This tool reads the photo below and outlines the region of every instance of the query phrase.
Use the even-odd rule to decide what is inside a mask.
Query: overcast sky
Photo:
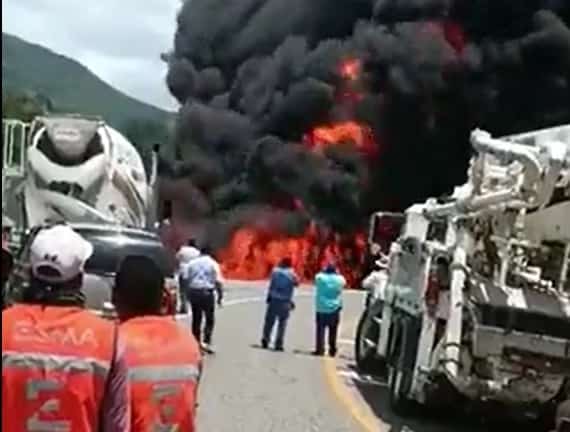
[[[176,13],[182,4],[182,0],[95,0],[91,1],[73,0],[2,0],[2,30],[27,40],[47,47],[58,53],[74,58],[89,68],[101,78],[129,95],[164,108],[175,109],[176,103],[169,94],[164,81],[167,65],[160,60],[160,53],[170,50],[176,26]]]

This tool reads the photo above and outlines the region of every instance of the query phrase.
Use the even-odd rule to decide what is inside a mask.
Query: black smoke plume
[[[450,192],[453,186],[464,181],[469,152],[468,136],[473,127],[482,127],[497,135],[521,132],[570,122],[570,2],[566,0],[319,0],[187,0],[181,8],[167,78],[169,89],[182,105],[177,119],[176,144],[178,160],[162,172],[184,203],[184,212],[189,219],[208,221],[208,237],[220,247],[235,228],[274,216],[281,229],[298,234],[309,218],[340,232],[350,232],[363,226],[372,210],[401,209],[417,200]],[[316,126],[347,120],[356,121],[371,128],[379,151],[374,157],[365,156],[349,142],[329,148],[323,153],[314,153],[302,144],[304,134]],[[355,85],[360,98],[350,104],[341,95],[347,81],[340,72],[342,63],[357,58],[363,67]]]

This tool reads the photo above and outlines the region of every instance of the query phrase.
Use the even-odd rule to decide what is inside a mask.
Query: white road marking
[[[251,297],[247,298],[243,298],[224,301],[224,306],[230,306],[242,304],[253,303],[264,301],[266,299],[263,297]]]
[[[355,344],[354,340],[350,339],[341,339],[337,341],[339,342],[337,343],[341,344],[350,345],[355,345]]]
[[[263,302],[267,301],[265,296],[261,297],[257,296],[259,297],[251,297],[241,298],[224,301],[224,306],[230,306],[244,304],[255,303],[259,302]],[[304,297],[308,297],[312,295],[311,293],[298,293],[300,294],[296,294],[295,298]]]
[[[386,383],[367,375],[362,375],[355,371],[349,370],[338,370],[337,373],[340,377],[347,378],[351,380],[371,385],[382,386],[386,386]]]

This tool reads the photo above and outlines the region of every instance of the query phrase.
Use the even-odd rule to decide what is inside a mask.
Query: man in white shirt
[[[214,352],[211,345],[215,322],[216,295],[217,293],[217,303],[221,307],[223,298],[223,279],[220,267],[218,263],[212,256],[209,248],[205,247],[201,250],[200,256],[194,258],[188,262],[184,270],[183,278],[186,279],[184,283],[186,287],[186,294],[191,306],[192,312],[192,332],[204,351],[210,353]],[[205,318],[204,335],[202,340],[202,319]]]
[[[178,303],[182,306],[180,312],[185,313],[187,310],[189,299],[187,298],[188,286],[188,282],[186,274],[186,269],[190,261],[200,256],[200,251],[197,246],[197,243],[195,239],[191,239],[179,249],[176,255],[177,267],[176,276],[179,288],[178,294],[180,298]]]
[[[195,239],[191,239],[179,249],[176,255],[176,258],[178,262],[179,268],[179,273],[181,273],[182,268],[191,260],[200,256],[200,251],[197,246],[197,243]]]

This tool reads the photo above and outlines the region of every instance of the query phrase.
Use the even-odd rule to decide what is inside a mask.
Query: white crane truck
[[[545,418],[552,428],[557,414],[558,432],[569,430],[570,378],[570,124],[559,127],[498,139],[481,130],[472,131],[471,142],[475,153],[471,160],[467,183],[457,188],[450,197],[413,205],[401,214],[378,213],[372,216],[369,241],[370,253],[376,256],[376,268],[362,283],[370,292],[356,334],[356,355],[359,368],[368,371],[375,370],[387,372],[392,410],[402,413],[414,402],[424,405],[461,403],[483,409],[497,407],[518,417]]]

